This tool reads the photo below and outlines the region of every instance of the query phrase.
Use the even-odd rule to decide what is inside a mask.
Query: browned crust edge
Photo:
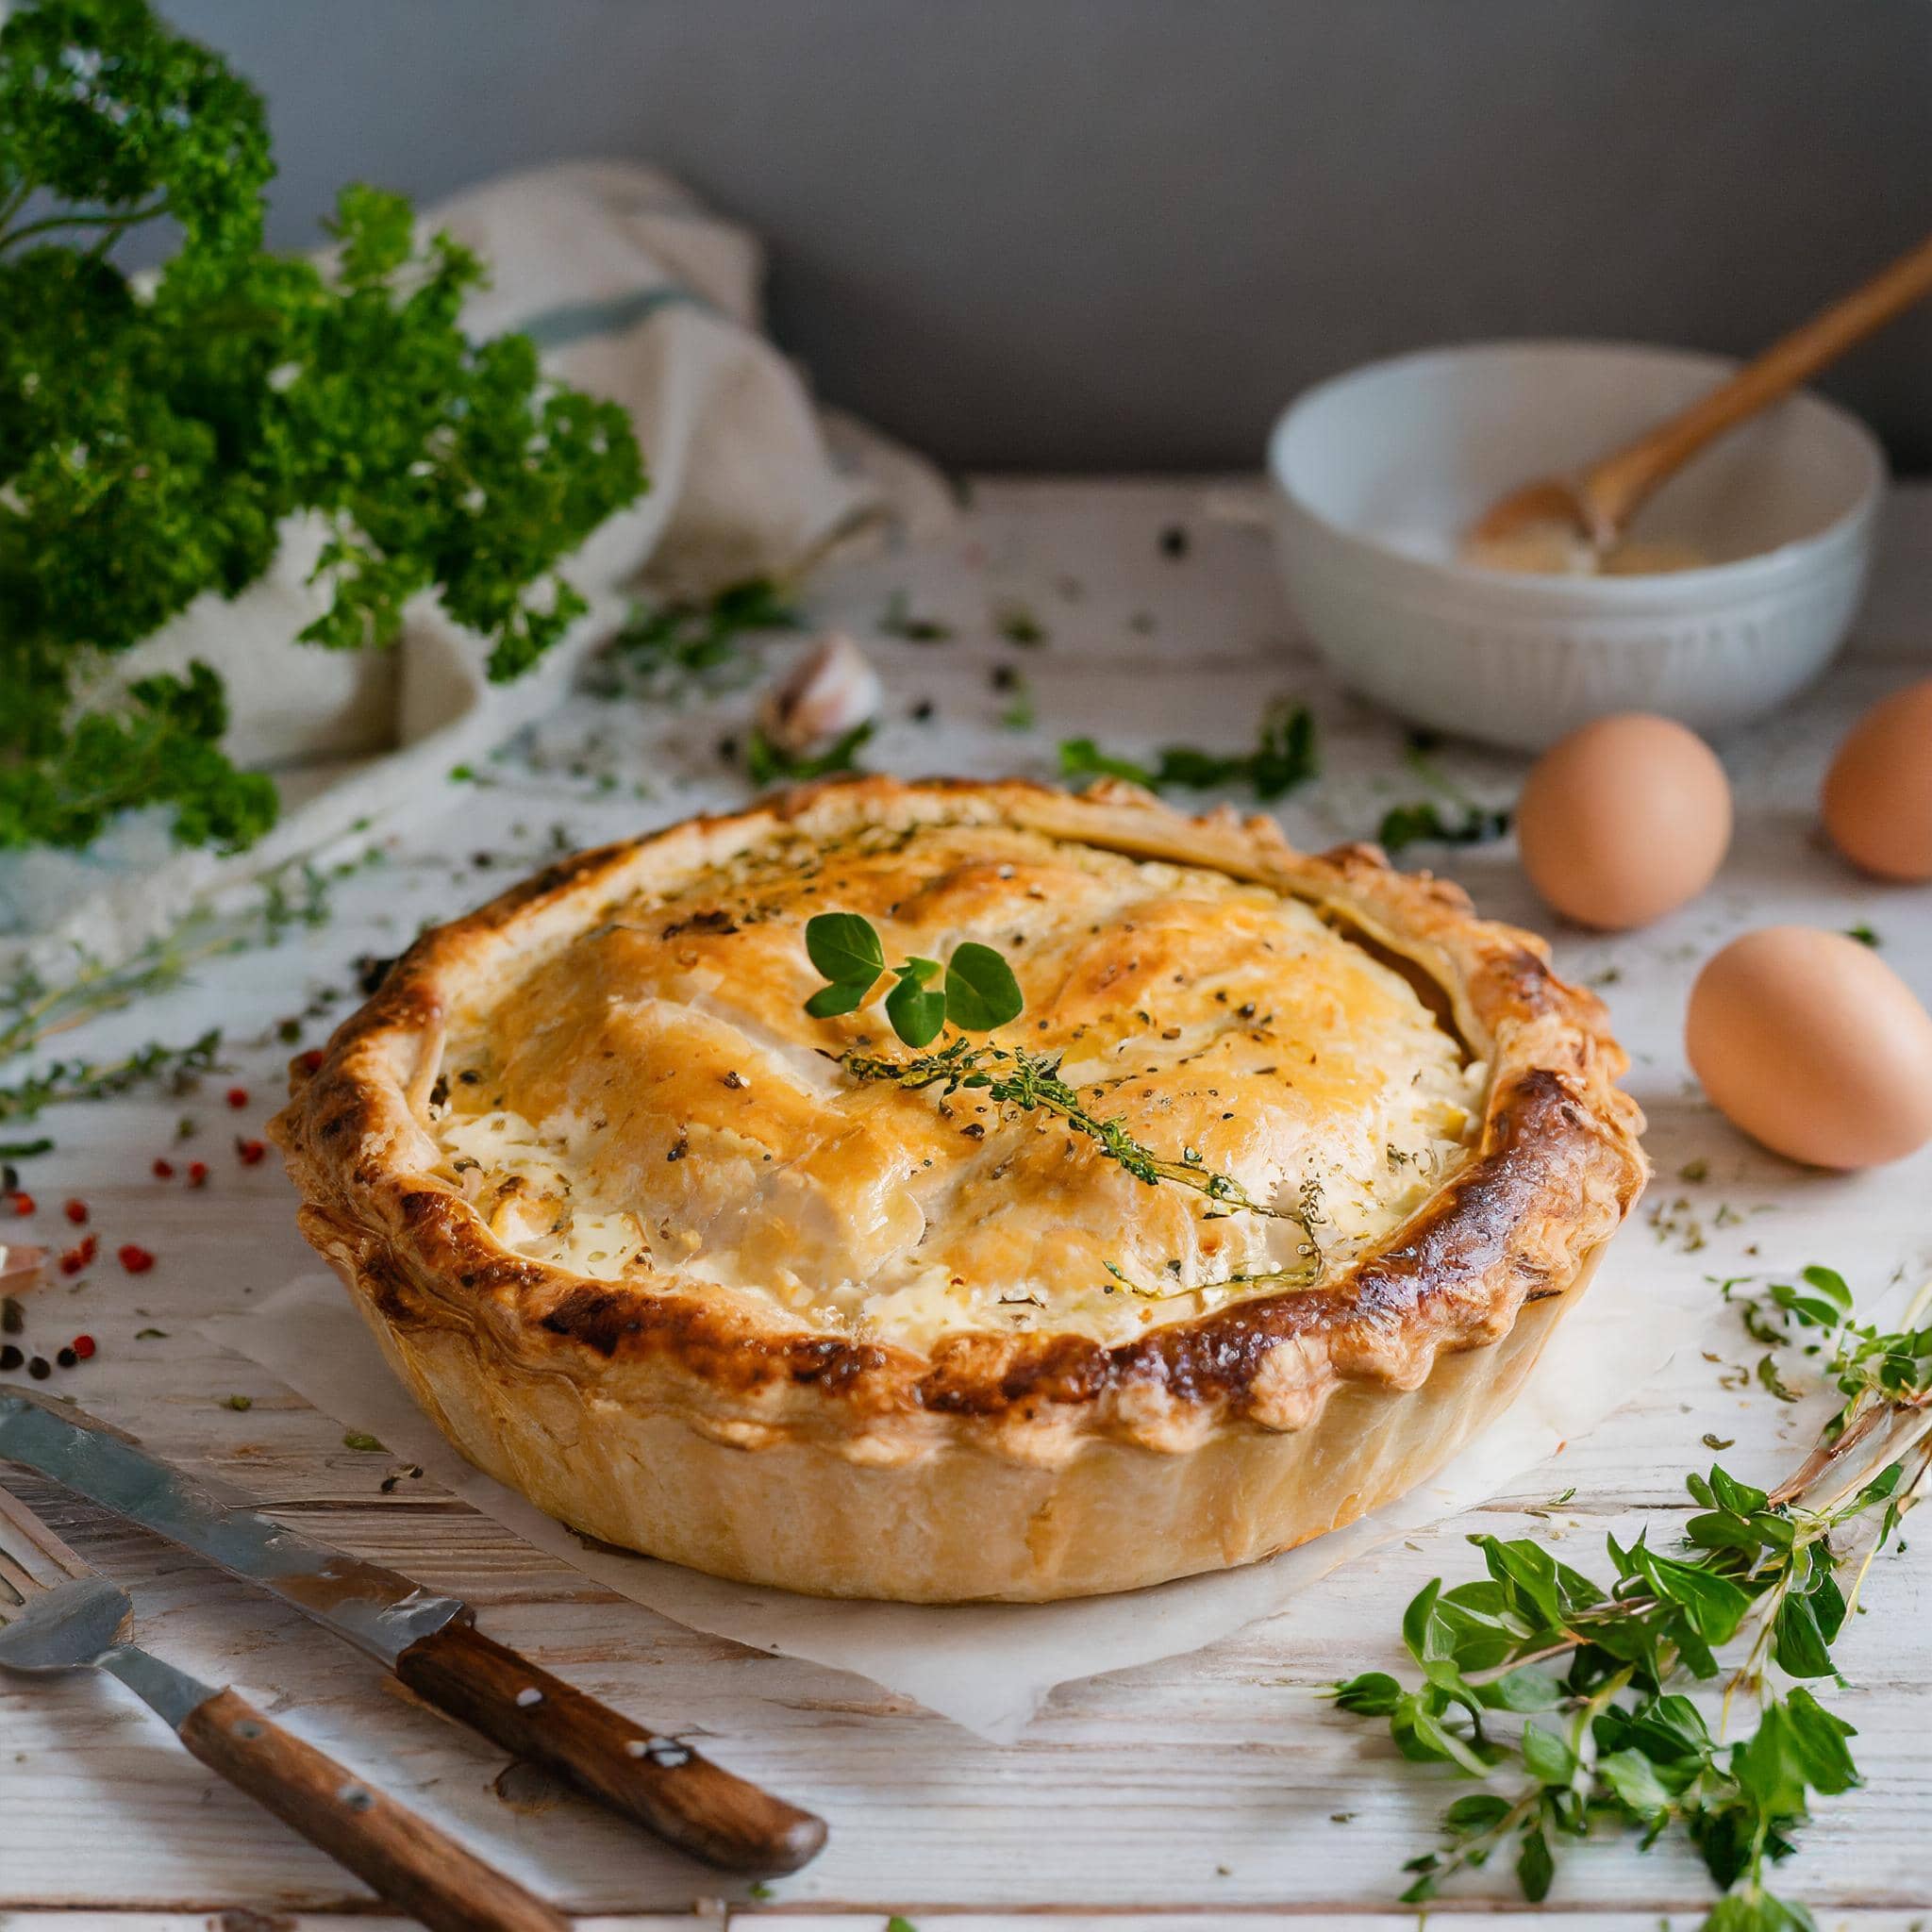
[[[1466,895],[1448,882],[1397,873],[1369,845],[1300,856],[1268,818],[1183,817],[1134,787],[1108,783],[1077,798],[1041,784],[863,777],[797,788],[736,813],[696,819],[550,866],[469,916],[425,934],[392,968],[378,993],[337,1030],[313,1074],[294,1062],[290,1104],[269,1125],[303,1197],[302,1230],[391,1327],[462,1327],[522,1369],[562,1373],[600,1398],[675,1410],[708,1436],[751,1447],[804,1438],[870,1461],[897,1461],[962,1436],[1024,1460],[1060,1457],[1087,1433],[1178,1451],[1215,1426],[1307,1427],[1342,1377],[1412,1390],[1425,1380],[1439,1352],[1491,1343],[1508,1331],[1524,1300],[1564,1291],[1626,1215],[1646,1179],[1638,1107],[1613,1084],[1627,1064],[1596,997],[1556,977],[1535,936],[1474,917]],[[1111,1347],[1065,1334],[954,1337],[926,1357],[903,1348],[799,1331],[743,1296],[592,1281],[504,1250],[457,1194],[425,1172],[427,1142],[411,1111],[436,1073],[447,980],[531,924],[591,919],[600,904],[791,824],[818,833],[924,818],[1014,823],[1126,853],[1210,867],[1291,891],[1416,962],[1450,993],[1458,1024],[1492,1063],[1478,1156],[1341,1281],[1321,1291],[1255,1298]]]

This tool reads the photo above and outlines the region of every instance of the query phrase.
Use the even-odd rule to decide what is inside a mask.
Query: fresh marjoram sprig
[[[1607,1827],[1637,1833],[1642,1848],[1681,1830],[1724,1894],[1706,1921],[1707,1932],[1775,1932],[1813,1926],[1807,1910],[1767,1890],[1767,1869],[1790,1852],[1813,1794],[1838,1795],[1859,1782],[1846,1741],[1856,1733],[1804,1687],[1840,1674],[1831,1652],[1874,1557],[1924,1491],[1932,1463],[1932,1328],[1920,1327],[1931,1291],[1917,1298],[1895,1332],[1853,1322],[1851,1294],[1837,1274],[1815,1266],[1750,1305],[1754,1335],[1788,1341],[1808,1330],[1843,1401],[1799,1470],[1770,1492],[1738,1481],[1719,1467],[1685,1480],[1700,1510],[1685,1523],[1683,1546],[1673,1554],[1607,1539],[1614,1578],[1601,1584],[1557,1561],[1535,1541],[1477,1536],[1488,1575],[1447,1589],[1436,1578],[1407,1607],[1402,1637],[1422,1674],[1413,1686],[1374,1672],[1334,1687],[1341,1709],[1387,1720],[1398,1749],[1411,1760],[1439,1762],[1491,1787],[1455,1800],[1441,1815],[1442,1846],[1413,1860],[1407,1903],[1426,1901],[1452,1874],[1513,1847],[1517,1879],[1531,1901],[1548,1892],[1560,1842]],[[1686,1690],[1724,1680],[1717,1727]],[[1746,1735],[1725,1735],[1740,1706],[1755,1707],[1757,1724]],[[1744,1654],[1726,1668],[1717,1653],[1737,1642]]]
[[[1101,1153],[1148,1186],[1174,1181],[1227,1207],[1298,1221],[1302,1218],[1255,1201],[1234,1178],[1209,1170],[1197,1151],[1187,1148],[1179,1161],[1160,1157],[1132,1138],[1118,1121],[1095,1115],[1059,1074],[1058,1058],[963,1037],[968,1033],[988,1033],[1020,1017],[1024,999],[1007,959],[993,948],[970,940],[956,947],[947,964],[915,957],[891,969],[894,982],[884,1002],[887,1017],[901,1041],[914,1049],[927,1048],[948,1024],[961,1035],[936,1050],[900,1058],[848,1051],[837,1058],[856,1079],[889,1082],[909,1091],[982,1091],[998,1105],[1051,1112],[1097,1143]],[[837,912],[817,915],[806,924],[808,955],[828,982],[806,1002],[806,1010],[818,1019],[860,1010],[888,969],[877,930],[861,915]]]

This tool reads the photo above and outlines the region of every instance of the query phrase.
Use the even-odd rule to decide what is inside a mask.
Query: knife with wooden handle
[[[426,1591],[398,1573],[345,1554],[280,1524],[244,1502],[230,1501],[161,1460],[132,1439],[69,1405],[11,1390],[0,1393],[0,1458],[17,1462],[271,1592],[370,1656],[425,1699],[518,1756],[542,1763],[583,1791],[678,1848],[718,1868],[745,1874],[776,1875],[797,1870],[814,1857],[825,1841],[825,1824],[710,1762],[675,1736],[639,1725],[475,1630],[473,1612],[460,1600]]]

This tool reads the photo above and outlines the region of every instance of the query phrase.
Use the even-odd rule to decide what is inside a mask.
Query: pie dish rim
[[[748,1449],[805,1441],[867,1464],[902,1463],[964,1441],[1021,1463],[1058,1463],[1092,1436],[1159,1452],[1186,1451],[1218,1429],[1297,1431],[1311,1425],[1344,1379],[1407,1391],[1426,1383],[1440,1351],[1479,1347],[1507,1336],[1525,1301],[1565,1292],[1626,1216],[1645,1179],[1638,1105],[1613,1083],[1628,1065],[1596,995],[1558,979],[1536,936],[1477,917],[1461,889],[1425,874],[1401,874],[1367,844],[1300,855],[1271,819],[1219,810],[1192,819],[1116,780],[1077,795],[1028,781],[900,780],[865,774],[799,788],[561,860],[462,918],[423,934],[330,1041],[319,1066],[291,1065],[291,1100],[270,1125],[301,1192],[303,1231],[358,1291],[367,1316],[399,1336],[420,1324],[465,1328],[505,1372],[552,1371],[616,1403],[675,1414],[711,1440]],[[1457,1032],[1491,1063],[1476,1151],[1401,1224],[1321,1288],[1255,1295],[1111,1344],[1062,1331],[951,1337],[926,1356],[901,1345],[814,1331],[726,1289],[698,1293],[590,1278],[504,1248],[448,1184],[398,1155],[427,1136],[418,1114],[437,1074],[451,978],[546,918],[561,925],[731,842],[789,826],[823,834],[895,818],[1022,825],[1139,858],[1200,867],[1292,894],[1353,927],[1359,941],[1407,959],[1444,991]]]

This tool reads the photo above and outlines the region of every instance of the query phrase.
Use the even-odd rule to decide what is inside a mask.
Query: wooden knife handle
[[[464,1624],[454,1624],[418,1641],[399,1657],[395,1673],[413,1691],[521,1757],[538,1761],[681,1850],[723,1870],[753,1875],[775,1875],[795,1871],[815,1857],[827,1837],[824,1823],[715,1765],[675,1738],[646,1730]]]
[[[421,1817],[394,1802],[320,1751],[281,1729],[231,1690],[221,1690],[192,1710],[178,1731],[191,1753],[370,1885],[384,1899],[437,1932],[571,1932],[567,1919]]]

